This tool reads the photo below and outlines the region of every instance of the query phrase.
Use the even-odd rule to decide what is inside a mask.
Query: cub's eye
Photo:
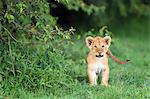
[[[94,47],[97,48],[96,44]]]
[[[101,46],[104,47],[104,46],[105,45]]]

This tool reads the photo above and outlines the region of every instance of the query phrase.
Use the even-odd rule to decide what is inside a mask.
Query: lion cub
[[[110,36],[106,36],[103,38],[99,36],[94,38],[92,37],[87,37],[86,39],[86,43],[88,47],[90,50],[90,51],[87,57],[87,65],[88,63],[87,71],[90,85],[97,85],[97,79],[99,74],[102,74],[102,79],[101,84],[105,86],[108,86],[109,74],[108,57],[109,56],[116,62],[120,64],[125,64],[129,61],[127,60],[124,62],[121,61],[112,55],[111,51],[108,49],[111,43],[111,38]]]

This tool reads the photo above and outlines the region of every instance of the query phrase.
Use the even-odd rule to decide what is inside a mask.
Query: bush
[[[27,46],[15,43],[16,42],[12,42],[11,45],[6,45],[4,46],[10,49],[7,51],[6,52],[6,48],[1,48],[0,51],[2,52],[1,55],[1,59],[0,63],[1,65],[0,72],[3,78],[3,88],[9,87],[11,88],[16,87],[23,88],[27,90],[32,90],[34,91],[43,88],[49,88],[53,87],[52,90],[56,90],[55,87],[59,87],[67,86],[72,83],[73,79],[72,80],[73,75],[70,75],[70,72],[73,71],[69,69],[73,66],[74,66],[74,62],[70,59],[65,59],[65,56],[64,56],[62,51],[54,49],[55,48],[47,47],[47,48],[43,46],[40,48],[35,47],[31,48],[32,45]]]

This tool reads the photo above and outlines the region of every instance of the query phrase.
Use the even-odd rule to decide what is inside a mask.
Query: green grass
[[[15,71],[18,73],[14,73],[12,68],[9,70],[6,69],[4,73],[1,68],[0,87],[0,98],[5,99],[5,98],[12,99],[17,99],[15,98],[24,99],[146,99],[150,98],[150,57],[150,53],[149,55],[150,49],[149,40],[148,40],[146,35],[140,36],[132,34],[133,35],[118,35],[116,33],[114,38],[112,38],[115,42],[112,44],[110,49],[112,50],[113,54],[122,60],[127,59],[132,60],[128,64],[124,65],[119,65],[110,59],[109,58],[110,74],[110,80],[109,82],[110,86],[108,87],[101,86],[100,83],[96,86],[90,87],[87,81],[86,64],[85,60],[88,50],[85,43],[85,36],[81,37],[83,39],[76,40],[73,45],[66,46],[63,54],[59,51],[51,51],[51,49],[37,51],[33,49],[34,54],[29,49],[19,53],[20,50],[24,49],[24,47],[16,47],[19,49],[14,49],[13,43],[11,47],[11,50],[8,51],[12,54],[5,54],[7,55],[15,54],[18,59],[10,59],[6,56],[2,56],[4,61],[1,60],[1,64],[2,68],[11,66],[17,66],[13,64],[16,64],[21,67],[17,67],[19,71]],[[123,34],[123,30],[116,31],[121,33],[119,34]],[[16,63],[10,63],[14,61]]]

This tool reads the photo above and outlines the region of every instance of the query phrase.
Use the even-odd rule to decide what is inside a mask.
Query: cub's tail
[[[117,58],[114,56],[113,55],[111,51],[109,49],[107,52],[107,55],[111,57],[112,59],[113,60],[119,64],[125,64],[129,62],[131,60],[121,61]]]

